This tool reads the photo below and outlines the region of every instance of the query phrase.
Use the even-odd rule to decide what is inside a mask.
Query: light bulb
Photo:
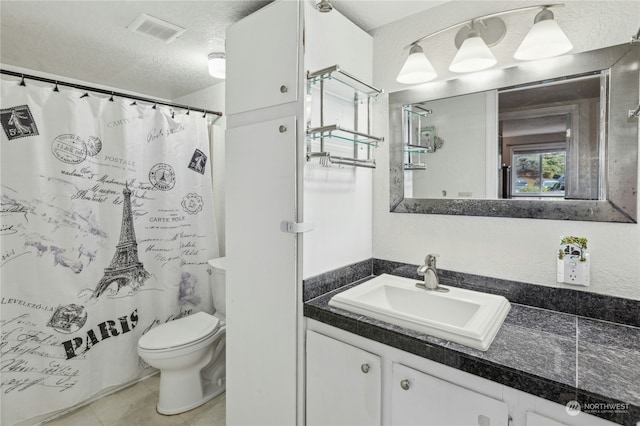
[[[211,53],[208,57],[208,66],[209,74],[213,77],[220,79],[226,79],[226,64],[225,57],[224,53]]]

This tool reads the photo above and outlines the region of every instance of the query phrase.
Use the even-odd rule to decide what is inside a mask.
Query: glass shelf
[[[312,85],[331,80],[340,83],[350,89],[353,97],[353,91],[368,97],[376,97],[384,91],[382,90],[370,85],[341,69],[338,65],[336,65],[314,72],[308,72],[307,75],[308,84]],[[346,97],[343,90],[337,88],[333,90],[329,89],[326,91],[334,92],[342,97]]]
[[[376,164],[375,159],[362,159],[331,155],[329,152],[307,152],[307,161],[315,157],[320,158],[320,165],[328,167],[332,164],[345,165],[368,168],[376,168]]]
[[[402,109],[411,116],[412,115],[420,117],[425,118],[429,115],[432,114],[432,110],[426,109],[424,109],[416,105],[412,105],[410,106],[406,106]]]
[[[426,154],[433,153],[434,151],[432,147],[426,147],[422,145],[418,145],[408,144],[405,147],[404,151],[407,153],[416,154]]]
[[[405,163],[404,165],[404,169],[407,170],[426,170],[426,164],[424,163]]]
[[[306,118],[307,128],[307,159],[318,157],[322,166],[329,166],[333,164],[347,165],[359,167],[375,168],[375,161],[372,157],[372,148],[378,147],[385,139],[356,130],[362,128],[371,131],[372,103],[383,91],[372,86],[334,65],[314,72],[307,72],[307,106],[308,110]],[[351,129],[340,126],[337,122],[348,122],[352,111],[353,125]],[[332,119],[324,121],[329,109]],[[335,124],[327,125],[327,121]],[[353,156],[349,156],[352,150]]]
[[[312,140],[317,140],[323,138],[330,138],[359,144],[363,144],[377,148],[379,143],[384,141],[384,137],[377,137],[356,131],[343,128],[337,125],[331,125],[320,127],[307,129],[307,136]]]

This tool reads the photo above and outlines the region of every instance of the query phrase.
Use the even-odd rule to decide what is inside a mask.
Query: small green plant
[[[569,236],[565,236],[561,241],[561,245],[572,244],[578,246],[583,250],[587,250],[587,239],[582,237]]]
[[[565,247],[564,252],[561,248],[559,251],[559,259],[563,259],[565,254],[575,254],[570,252],[570,246],[576,247],[579,251],[579,260],[582,262],[586,262],[585,251],[587,248],[587,239],[582,237],[567,236],[562,238],[561,245]]]

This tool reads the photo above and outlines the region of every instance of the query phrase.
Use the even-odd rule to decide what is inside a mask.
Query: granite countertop
[[[564,405],[571,400],[576,400],[583,404],[629,404],[623,409],[600,409],[592,414],[620,424],[635,426],[640,420],[640,328],[515,303],[511,302],[511,309],[489,349],[484,352],[364,316],[328,306],[330,297],[373,277],[369,277],[305,301],[304,316],[393,347]],[[446,286],[452,283],[442,282]]]

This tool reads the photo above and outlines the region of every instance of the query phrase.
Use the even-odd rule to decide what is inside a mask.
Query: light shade
[[[554,19],[551,11],[545,9],[536,16],[533,26],[524,39],[514,54],[514,58],[520,60],[533,60],[552,57],[565,54],[574,48],[571,42]]]
[[[459,73],[479,71],[489,68],[496,64],[497,60],[481,37],[476,34],[471,34],[462,44],[449,67],[450,71]]]
[[[424,55],[423,50],[419,45],[413,45],[410,50],[409,55],[398,75],[396,81],[403,84],[416,84],[430,81],[436,78],[437,74],[427,57]]]
[[[224,53],[212,53],[208,55],[208,66],[209,74],[213,77],[220,79],[226,79],[226,64],[225,57]]]

